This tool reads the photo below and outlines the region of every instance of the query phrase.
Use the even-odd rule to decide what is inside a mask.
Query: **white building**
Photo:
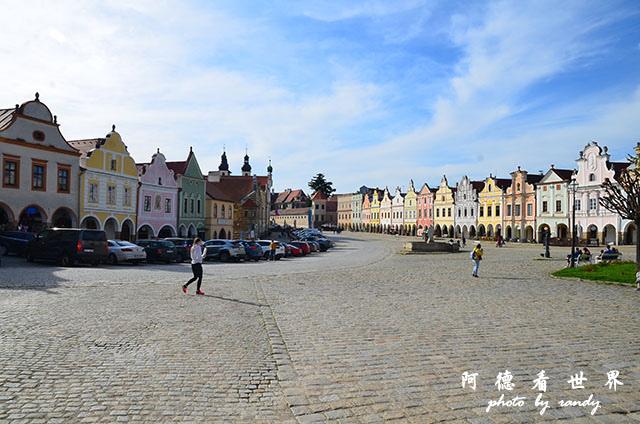
[[[568,186],[573,176],[574,171],[565,169],[556,169],[551,164],[551,168],[536,185],[536,226],[538,233],[538,241],[543,243],[543,232],[548,228],[550,232],[550,238],[565,239],[569,238],[570,218],[569,195]]]
[[[392,203],[393,197],[391,196],[387,187],[384,191],[382,199],[380,205],[380,223],[384,232],[388,232],[391,228],[391,224],[392,220],[391,216],[392,214]]]
[[[575,205],[576,211],[577,233],[579,238],[602,244],[611,243],[621,243],[624,239],[624,234],[632,229],[632,222],[628,220],[623,220],[619,215],[604,208],[598,201],[605,194],[601,184],[607,179],[614,181],[629,164],[625,162],[611,162],[607,147],[601,147],[593,140],[580,152],[580,156],[576,161],[578,165],[576,179],[578,186]]]
[[[76,227],[78,223],[77,215],[78,207],[79,152],[69,145],[61,133],[56,118],[45,104],[40,102],[38,92],[35,99],[10,109],[0,109],[0,154],[2,161],[2,184],[0,188],[0,228],[15,228],[20,225],[26,227],[28,231],[36,232],[48,226],[69,227]]]
[[[392,200],[391,221],[391,225],[395,232],[400,232],[403,227],[404,220],[403,216],[404,210],[404,201],[405,193],[402,193],[400,187],[397,187],[394,196]]]
[[[462,237],[469,238],[471,234],[475,235],[477,230],[478,214],[479,203],[478,198],[478,194],[484,187],[484,182],[480,181],[472,181],[465,175],[457,185],[457,189],[454,195],[455,199],[454,207],[455,237]]]

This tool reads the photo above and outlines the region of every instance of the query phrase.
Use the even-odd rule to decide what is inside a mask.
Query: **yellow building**
[[[136,227],[136,206],[138,179],[138,170],[119,134],[115,130],[115,124],[105,138],[72,141],[68,143],[81,152],[80,165],[80,190],[79,215],[80,227],[91,229],[101,229],[105,230],[109,239],[121,239],[126,240],[134,238]]]
[[[435,237],[454,237],[454,231],[455,215],[454,211],[455,197],[455,188],[448,187],[448,182],[446,176],[443,176],[440,186],[436,192],[434,198],[434,221]]]
[[[375,189],[372,196],[371,205],[371,210],[370,214],[371,218],[370,222],[371,226],[373,232],[379,232],[381,227],[380,224],[380,215],[381,197],[383,193],[377,189]]]
[[[413,180],[410,180],[410,185],[408,190],[404,198],[403,229],[403,233],[409,235],[416,235],[417,219],[417,200],[418,194],[415,190],[414,184]]]
[[[500,232],[503,225],[503,221],[502,216],[504,207],[503,206],[504,201],[503,197],[506,190],[511,184],[512,180],[497,178],[490,175],[484,182],[484,187],[478,195],[479,204],[478,213],[477,237],[495,237],[496,232]]]
[[[224,192],[215,183],[207,182],[206,185],[205,220],[205,225],[209,234],[211,239],[233,239],[234,210],[234,200]]]

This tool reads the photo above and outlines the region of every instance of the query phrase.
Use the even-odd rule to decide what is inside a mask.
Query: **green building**
[[[178,200],[179,209],[177,222],[178,236],[192,238],[197,236],[205,240],[207,236],[205,222],[206,190],[206,181],[191,147],[189,154],[185,161],[175,161],[165,163],[173,172],[179,187]]]

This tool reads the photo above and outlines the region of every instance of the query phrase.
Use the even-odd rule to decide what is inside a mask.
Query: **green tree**
[[[636,269],[640,272],[640,165],[640,143],[638,143],[638,157],[629,156],[629,167],[621,172],[617,181],[605,180],[602,186],[605,192],[600,199],[600,204],[609,211],[619,214],[622,218],[631,220],[634,222],[636,234]]]
[[[318,192],[323,193],[328,199],[332,193],[336,191],[332,186],[332,182],[326,180],[324,174],[319,173],[309,181],[308,185],[313,191],[312,195]]]

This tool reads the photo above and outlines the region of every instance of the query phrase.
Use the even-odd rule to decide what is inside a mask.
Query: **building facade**
[[[196,208],[199,202],[202,206],[206,201],[206,182],[192,147],[190,151],[185,161],[171,161],[166,163],[168,168],[172,170],[176,179],[178,190],[178,202],[176,206],[178,216],[177,221],[177,229],[179,237],[185,237],[194,238],[197,236],[204,240],[208,238],[207,225],[205,221],[206,212],[206,208]]]
[[[102,138],[72,141],[69,143],[81,152],[80,164],[81,172],[79,177],[80,191],[80,206],[79,210],[80,222],[80,227],[84,228],[105,230],[109,239],[135,240],[137,218],[136,214],[137,208],[138,171],[119,133],[115,132],[115,126],[112,126],[112,131]]]
[[[352,192],[347,194],[343,194],[335,195],[337,202],[337,221],[338,227],[344,230],[350,230],[352,223],[352,202],[353,196]]]
[[[271,212],[271,219],[273,224],[282,226],[283,227],[290,227],[302,229],[311,227],[309,226],[311,211],[311,207],[305,207],[303,208],[296,208],[278,209]]]
[[[387,233],[391,231],[392,215],[392,201],[393,197],[391,196],[387,187],[384,189],[381,202],[380,203],[380,224],[383,232]]]
[[[415,189],[413,180],[410,180],[410,184],[406,194],[404,198],[404,205],[403,218],[404,234],[411,235],[416,235],[417,219],[417,193]]]
[[[380,232],[380,203],[382,196],[383,191],[375,188],[371,199],[370,214],[370,224],[372,232]]]
[[[211,239],[233,239],[234,215],[234,199],[220,189],[218,185],[211,183],[207,183],[206,198],[206,212],[205,214],[207,234],[209,234]]]
[[[436,237],[454,237],[454,229],[455,217],[454,213],[455,199],[455,188],[449,187],[446,176],[443,176],[440,186],[434,196],[433,206],[434,208],[434,232]]]
[[[476,236],[477,230],[477,225],[479,202],[478,195],[482,190],[484,186],[484,182],[472,181],[465,175],[457,185],[457,189],[455,195],[455,203],[454,207],[455,215],[455,236],[468,238]]]
[[[552,166],[536,185],[536,227],[538,235],[538,241],[543,242],[544,232],[548,230],[551,238],[561,241],[565,241],[569,240],[570,217],[569,192],[568,186],[572,179],[573,175],[573,170],[563,169],[556,169]]]
[[[373,194],[366,193],[363,197],[362,212],[362,227],[363,231],[367,231],[367,232],[371,231],[371,205]]]
[[[277,193],[272,205],[272,209],[281,211],[288,209],[296,209],[308,207],[307,203],[308,197],[302,189],[297,189],[293,190],[289,188],[283,192]]]
[[[478,195],[477,232],[477,237],[487,237],[494,238],[496,234],[496,228],[502,228],[502,220],[504,196],[506,190],[510,185],[512,181],[511,179],[498,178],[491,175],[484,180],[484,186]],[[509,239],[513,237],[513,234],[505,233],[505,237]]]
[[[601,147],[593,140],[581,151],[577,160],[577,170],[576,179],[578,186],[575,199],[577,234],[579,238],[591,243],[596,242],[600,244],[615,243],[622,244],[625,239],[625,234],[632,229],[632,222],[628,220],[623,220],[619,215],[604,208],[600,203],[600,198],[604,195],[604,190],[601,185],[605,180],[616,181],[620,173],[630,164],[619,162],[611,162],[607,146]]]
[[[434,223],[433,216],[434,198],[436,190],[432,190],[427,183],[424,183],[417,195],[417,210],[418,214],[417,221],[417,236],[424,236],[424,234],[429,232],[429,229],[433,227]]]
[[[11,109],[0,109],[0,157],[2,161],[3,174],[0,189],[0,229],[15,229],[19,227],[31,232],[37,232],[50,226],[67,227],[78,227],[77,212],[79,208],[78,198],[79,160],[80,153],[67,142],[61,133],[56,118],[45,104],[40,102],[38,93],[35,98]]]
[[[272,190],[273,181],[272,177],[273,167],[269,163],[266,176],[251,175],[251,167],[249,163],[249,156],[245,155],[242,171],[242,175],[238,176],[231,175],[225,151],[223,152],[218,170],[209,172],[207,178],[207,190],[209,190],[209,183],[213,184],[227,196],[227,198],[232,199],[234,208],[232,213],[233,221],[233,239],[245,239],[266,236],[270,222]]]
[[[403,234],[404,224],[404,203],[405,193],[402,193],[400,187],[397,187],[395,191],[394,196],[392,200],[391,215],[391,225],[395,234]]]
[[[177,211],[178,199],[178,185],[174,173],[166,164],[166,157],[158,150],[152,157],[151,162],[137,164],[139,179],[138,186],[137,231],[138,239],[173,237],[177,236],[177,227],[178,215]],[[205,204],[204,199],[200,199],[193,202],[189,210],[193,214],[197,214],[201,216],[204,212]]]
[[[495,230],[495,237],[507,235],[507,239],[515,238],[522,242],[536,242],[536,185],[543,176],[541,175],[531,175],[524,171],[518,166],[518,170],[511,173],[512,180],[504,195],[504,211],[494,209],[500,205],[494,205],[493,211],[489,205],[484,212],[490,217],[492,212],[495,215],[503,214],[502,219],[505,230],[503,234],[501,226],[496,225]]]

